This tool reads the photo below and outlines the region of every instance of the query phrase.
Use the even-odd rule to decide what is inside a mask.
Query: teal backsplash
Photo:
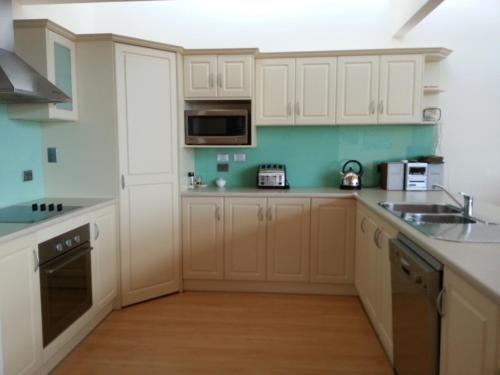
[[[0,207],[9,205],[23,201],[40,198],[43,194],[42,157],[42,132],[39,124],[35,122],[14,120],[9,119],[6,105],[0,105]],[[27,182],[22,182],[22,170],[33,170],[33,181]]]
[[[350,159],[357,159],[365,166],[365,174],[363,181],[365,186],[373,186],[379,184],[379,176],[375,166],[382,161],[414,158],[419,156],[433,154],[435,149],[436,130],[435,126],[425,125],[374,125],[370,126],[304,126],[282,127],[258,127],[257,132],[257,148],[201,148],[195,150],[195,173],[211,185],[218,176],[227,180],[227,186],[240,187],[255,187],[257,165],[264,163],[279,163],[286,164],[289,183],[293,187],[322,187],[337,186],[340,182],[340,169],[343,163]],[[216,155],[221,154],[229,154],[230,160],[229,172],[216,172]],[[233,153],[246,153],[246,162],[233,162]]]

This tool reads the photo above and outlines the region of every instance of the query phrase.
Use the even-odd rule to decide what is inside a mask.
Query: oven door
[[[92,248],[89,243],[84,243],[78,247],[40,266],[40,278],[43,334],[43,346],[45,347],[89,309],[92,305],[91,253]]]

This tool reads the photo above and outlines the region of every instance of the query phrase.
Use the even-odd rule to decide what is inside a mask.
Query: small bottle
[[[193,189],[195,184],[194,172],[188,172],[188,187],[189,189]]]

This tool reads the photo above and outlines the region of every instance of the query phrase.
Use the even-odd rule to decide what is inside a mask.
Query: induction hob
[[[49,202],[42,202],[38,203],[34,203],[31,205],[16,205],[0,208],[0,223],[34,223],[49,219],[69,212],[81,208],[78,206],[66,206],[61,203]]]

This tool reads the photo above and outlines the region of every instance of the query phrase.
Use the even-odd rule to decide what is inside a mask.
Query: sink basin
[[[392,212],[403,213],[410,213],[433,214],[446,214],[450,213],[457,214],[462,212],[461,208],[450,205],[440,204],[427,204],[407,203],[403,203],[381,202],[380,206]]]
[[[477,221],[471,218],[465,217],[461,215],[453,214],[433,214],[411,213],[405,213],[402,218],[406,221],[418,224],[419,223],[425,224],[429,223],[436,224],[475,224]]]

